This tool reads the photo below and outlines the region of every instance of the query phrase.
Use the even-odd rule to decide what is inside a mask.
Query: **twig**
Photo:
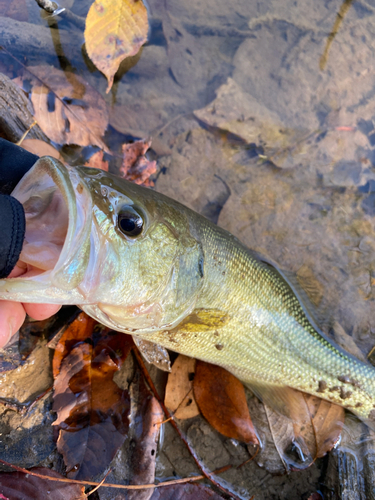
[[[112,470],[113,469],[109,469],[102,480],[95,488],[90,491],[87,495],[88,496],[95,492],[95,491],[99,489],[99,487],[103,485],[107,477],[110,473]]]
[[[36,124],[37,126],[37,122],[35,119],[32,124],[30,126],[25,132],[20,139],[16,144],[19,146],[21,146],[22,142],[23,142],[30,131]]]
[[[46,480],[65,483],[76,484],[83,486],[102,486],[119,489],[137,490],[158,488],[162,487],[199,481],[206,478],[204,475],[194,476],[189,478],[185,478],[169,481],[162,482],[157,484],[133,485],[124,485],[99,482],[78,480],[63,478],[59,478],[48,476],[34,472],[12,464],[0,459],[0,463],[5,465],[25,474],[34,476]],[[223,472],[229,468],[227,466],[216,470],[213,473],[217,474]]]
[[[143,360],[137,348],[133,351],[138,363],[149,386],[153,394],[160,404],[165,414],[183,442],[194,460],[197,466],[204,476],[207,479],[216,487],[226,494],[231,496],[234,500],[242,500],[232,492],[227,490],[216,481],[212,476],[217,473],[217,471],[211,472],[207,471],[203,465],[200,462],[195,452],[192,448],[175,421],[173,416],[165,406],[163,401],[160,397],[143,361]],[[229,465],[220,470],[223,472],[233,467]]]

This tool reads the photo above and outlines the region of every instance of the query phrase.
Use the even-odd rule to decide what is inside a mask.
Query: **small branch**
[[[0,463],[5,465],[25,474],[31,475],[39,478],[45,480],[65,483],[76,484],[83,486],[103,486],[111,488],[133,490],[151,489],[186,483],[196,482],[206,478],[203,475],[180,479],[162,482],[157,484],[133,485],[124,485],[99,482],[76,480],[65,478],[59,478],[48,476],[34,472],[12,464],[0,459]],[[217,473],[224,472],[228,467],[228,466],[214,471],[213,473]]]

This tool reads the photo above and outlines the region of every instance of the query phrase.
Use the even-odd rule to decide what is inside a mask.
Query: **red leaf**
[[[199,408],[204,416],[213,427],[219,432],[227,437],[236,439],[249,444],[260,445],[249,414],[245,392],[242,383],[235,377],[223,368],[200,361],[196,363],[196,369],[194,381],[194,394]]]
[[[134,345],[131,336],[110,332],[97,339],[90,335],[93,329],[89,319],[85,315],[81,315],[66,331],[60,341],[57,351],[57,359],[54,365],[56,376],[54,386],[55,390],[53,410],[58,413],[57,419],[54,423],[60,430],[57,445],[59,451],[63,456],[70,478],[87,479],[105,470],[124,441],[129,425],[130,399],[128,392],[120,389],[113,380],[113,375],[120,367]]]
[[[83,500],[87,498],[84,492],[84,487],[76,484],[71,484],[46,480],[36,476],[25,474],[21,472],[13,472],[9,473],[0,473],[0,499],[19,500],[67,500],[71,499],[78,500]],[[48,476],[58,478],[64,478],[59,473],[47,468],[34,468],[30,471]]]
[[[140,140],[130,144],[125,144],[122,146],[123,154],[123,164],[120,170],[120,175],[124,177],[124,178],[133,182],[147,186],[152,186],[155,184],[148,178],[156,172],[156,161],[150,161],[144,156],[151,144],[151,140]]]

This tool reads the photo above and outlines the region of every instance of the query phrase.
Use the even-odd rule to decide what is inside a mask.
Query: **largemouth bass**
[[[13,194],[24,206],[26,214],[26,236],[20,259],[27,264],[27,273],[17,278],[0,280],[0,298],[25,302],[76,304],[101,323],[120,332],[131,334],[144,352],[154,347],[155,360],[164,360],[165,348],[224,367],[246,384],[264,401],[286,414],[291,414],[296,389],[344,406],[366,421],[375,419],[375,369],[348,354],[328,340],[315,323],[293,285],[280,271],[242,245],[238,239],[181,204],[158,193],[99,170],[82,167],[66,167],[54,159],[46,157],[39,160],[18,184]]]

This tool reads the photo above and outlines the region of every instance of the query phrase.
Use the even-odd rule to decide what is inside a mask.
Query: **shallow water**
[[[289,0],[204,0],[148,0],[151,25],[149,41],[140,54],[122,65],[112,91],[106,96],[106,80],[81,53],[82,30],[62,17],[54,19],[42,16],[34,0],[24,0],[23,18],[11,1],[1,14],[29,24],[13,41],[11,54],[27,66],[50,64],[57,68],[72,69],[103,95],[110,110],[110,125],[104,139],[113,154],[109,168],[116,171],[121,144],[130,137],[153,137],[153,156],[158,159],[159,171],[154,188],[202,213],[233,233],[250,247],[267,256],[281,268],[294,273],[314,304],[324,330],[357,356],[367,357],[375,343],[375,72],[375,4],[372,0],[356,2]],[[3,50],[0,54],[0,70],[13,78],[27,73]],[[35,51],[25,42],[28,29],[36,37],[38,32],[54,40],[45,50]],[[59,2],[83,19],[91,0],[68,0]],[[294,494],[272,485],[267,498],[300,498],[309,488]],[[85,150],[70,147],[63,150],[65,157],[75,163],[85,156]],[[299,481],[318,485],[319,472],[312,472],[308,478]],[[62,48],[58,59],[53,51],[59,38]],[[66,31],[77,47],[76,52],[67,44]],[[252,483],[244,480],[250,492]]]

